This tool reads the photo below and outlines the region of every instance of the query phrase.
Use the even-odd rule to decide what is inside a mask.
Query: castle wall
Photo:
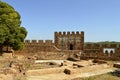
[[[102,43],[103,44],[95,43],[87,43],[84,47],[84,55],[82,56],[85,56],[95,58],[99,58],[106,59],[104,58],[108,59],[106,58],[111,58],[115,59],[116,57],[116,59],[119,58],[120,58],[120,44],[110,44],[112,43],[108,44]],[[108,53],[107,50],[105,53],[104,49],[112,49],[110,48],[114,49],[114,54],[113,51],[108,51],[110,52],[112,53]]]
[[[52,40],[48,40],[42,41],[44,40],[30,40],[32,41],[28,40],[25,40],[25,44],[24,42],[25,46],[24,51],[28,52],[28,53],[32,52],[36,53],[34,52],[47,51],[51,51],[49,52],[54,51],[56,50],[54,49]]]
[[[18,52],[22,53],[20,52],[31,53],[40,53],[41,55],[41,52],[45,52],[42,54],[48,53],[46,52],[59,53],[59,54],[60,56],[61,54],[62,53],[62,54],[66,54],[68,57],[68,52],[70,57],[70,54],[79,53],[80,49],[81,50],[83,51],[82,56],[83,57],[93,58],[108,59],[108,58],[111,59],[119,59],[120,57],[120,44],[114,44],[108,43],[110,44],[100,43],[85,43],[85,46],[84,43],[84,32],[80,32],[76,31],[78,32],[55,32],[54,35],[54,42],[53,44],[52,40],[25,40],[24,45],[25,43],[25,47],[24,50]],[[108,53],[105,53],[103,52],[104,48],[112,48],[116,51],[115,52],[113,55],[111,52],[109,56]],[[62,52],[60,53],[58,52]],[[55,55],[57,55],[56,53]],[[49,56],[49,53],[48,54]]]
[[[68,32],[67,33],[65,32],[55,32],[54,35],[55,40],[53,41],[55,41],[53,44],[52,40],[44,40],[46,41],[40,40],[25,40],[24,45],[25,43],[25,47],[23,51],[27,52],[28,53],[32,52],[32,53],[44,51],[48,51],[51,52],[56,51],[71,50],[83,50],[84,46],[83,48],[84,44],[84,32],[78,32],[78,30],[75,34],[75,32],[70,32],[72,33]]]

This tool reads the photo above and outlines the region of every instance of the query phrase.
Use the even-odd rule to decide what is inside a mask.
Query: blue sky
[[[85,41],[89,42],[106,41],[120,41],[120,0],[1,0],[5,2],[6,2],[14,7],[16,11],[20,12],[22,24],[21,25],[25,27],[27,29],[28,33],[26,39],[31,39],[29,40],[35,39],[39,40],[40,39],[46,40],[47,39],[53,40],[54,38],[54,32],[57,31],[84,31],[85,33]]]

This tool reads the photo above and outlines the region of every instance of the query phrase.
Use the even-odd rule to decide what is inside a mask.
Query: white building
[[[111,54],[115,53],[115,48],[103,48],[103,53],[104,53],[108,54],[109,58]]]

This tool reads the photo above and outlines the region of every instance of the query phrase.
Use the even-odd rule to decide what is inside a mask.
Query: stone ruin
[[[25,40],[25,47],[24,49],[20,51],[16,51],[15,53],[24,53],[28,54],[32,53],[33,55],[37,53],[38,55],[38,56],[43,54],[41,53],[57,53],[55,54],[60,53],[62,53],[69,57],[68,54],[70,53],[72,54],[77,53],[77,54],[81,51],[82,51],[81,58],[84,59],[88,59],[86,58],[91,59],[89,58],[93,59],[97,59],[96,58],[100,59],[111,60],[120,60],[120,44],[113,44],[115,43],[110,44],[102,43],[103,44],[97,43],[85,43],[84,40],[84,33],[82,30],[81,32],[77,31],[78,32],[55,32],[54,35],[54,42],[51,40]],[[55,58],[54,56],[53,60]],[[65,57],[64,59],[66,59]],[[61,60],[61,57],[60,58]]]
[[[103,61],[99,60],[101,61],[97,60],[93,61],[93,60],[84,61],[84,60],[77,62],[73,62],[65,60],[36,60],[36,64],[34,65],[46,63],[55,63],[51,65],[59,65],[59,66],[48,68],[44,69],[46,68],[35,69],[35,66],[34,69],[28,70],[26,73],[27,76],[39,76],[46,75],[46,76],[50,74],[63,74],[64,76],[67,75],[75,75],[79,74],[81,76],[82,74],[96,71],[100,72],[98,71],[102,70],[106,70],[110,68],[110,66],[106,63],[108,62]],[[45,64],[47,65],[49,64]],[[106,71],[105,72],[106,74]],[[84,75],[83,76],[84,78]]]

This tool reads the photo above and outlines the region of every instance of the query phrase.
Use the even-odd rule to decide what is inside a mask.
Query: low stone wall
[[[59,65],[60,65],[65,61],[63,60],[35,60],[35,64],[43,63],[52,62],[50,63],[55,63]]]
[[[16,56],[18,54],[26,56],[32,56],[36,55],[40,61],[41,59],[52,60],[65,60],[69,57],[74,54],[78,54],[79,52],[79,50],[67,50],[65,51],[46,51],[32,52],[28,52],[24,51],[26,52],[20,51],[16,51],[15,54]]]
[[[114,62],[113,67],[120,68],[120,63],[115,63]]]
[[[62,60],[67,59],[67,58],[69,54],[66,54],[62,52],[39,52],[41,53],[37,53],[39,59],[54,60]]]
[[[100,64],[107,63],[106,61],[97,59],[94,59],[93,62],[96,63]]]
[[[75,69],[72,65],[71,67],[69,66],[65,66],[57,68],[52,68],[44,69],[32,70],[28,70],[26,73],[27,76],[38,76],[48,74],[54,74],[59,73],[72,74],[82,73],[86,72],[90,72],[94,71],[101,70],[109,68],[110,67],[106,64],[97,64],[95,65],[91,65],[84,67],[75,67]]]
[[[93,64],[92,61],[93,60],[88,60],[84,61],[86,60],[82,60],[79,62],[74,62],[74,63],[84,66],[88,66]]]
[[[32,70],[28,70],[26,73],[27,76],[37,76],[46,74],[50,74],[59,73],[63,73],[65,68],[59,67],[61,68],[54,68],[44,69]]]
[[[106,64],[101,64],[99,65],[95,65],[83,67],[75,69],[71,69],[71,73],[73,74],[77,73],[90,72],[100,70],[109,68],[110,67]]]

